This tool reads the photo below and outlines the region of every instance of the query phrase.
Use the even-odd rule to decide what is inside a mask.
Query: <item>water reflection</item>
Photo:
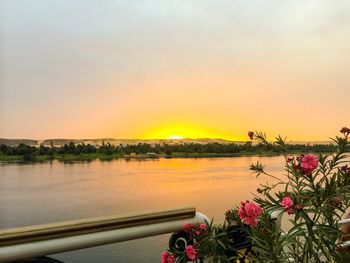
[[[248,170],[251,163],[257,161],[267,164],[267,169],[280,176],[283,168],[283,157],[236,157],[232,158],[215,158],[201,159],[181,158],[139,160],[135,159],[126,160],[120,159],[105,161],[78,162],[70,163],[54,161],[42,163],[10,164],[0,164],[0,228],[20,226],[65,220],[147,210],[186,206],[193,206],[210,217],[214,217],[218,220],[222,220],[227,209],[239,204],[241,200],[250,199],[260,183],[265,183],[267,178],[263,176],[257,178]],[[103,262],[92,258],[98,258],[104,262],[158,262],[160,251],[166,247],[167,241],[167,236],[161,236],[137,241],[74,252],[61,254],[56,257],[73,262]],[[132,251],[135,245],[140,253],[126,253]]]

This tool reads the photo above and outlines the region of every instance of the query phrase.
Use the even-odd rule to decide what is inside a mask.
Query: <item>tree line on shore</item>
[[[213,143],[201,144],[197,143],[177,144],[157,144],[153,145],[144,143],[140,143],[136,145],[113,145],[108,143],[104,143],[100,146],[96,146],[88,144],[75,144],[71,142],[62,146],[53,146],[49,147],[42,145],[38,147],[21,144],[14,146],[10,146],[3,144],[0,145],[0,154],[11,156],[21,156],[26,160],[35,159],[35,156],[44,156],[67,155],[93,154],[114,155],[124,156],[133,154],[138,155],[144,155],[148,153],[162,154],[170,156],[174,153],[193,154],[234,154],[245,154],[264,153],[279,154],[286,151],[291,153],[296,152],[310,152],[321,153],[332,152],[336,150],[336,147],[332,144],[316,144],[312,145],[308,144],[288,144],[283,149],[273,144],[253,144],[250,142],[240,144],[234,143],[229,144]]]

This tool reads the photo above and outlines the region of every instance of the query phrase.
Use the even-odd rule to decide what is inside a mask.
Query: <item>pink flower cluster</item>
[[[316,155],[312,154],[307,154],[303,156],[301,160],[301,167],[303,172],[307,175],[311,175],[312,172],[317,168],[318,164],[318,158]]]
[[[184,226],[183,227],[185,232],[189,234],[190,239],[192,239],[200,236],[206,232],[207,228],[206,224],[196,224],[192,225],[188,224],[184,224]]]
[[[191,230],[191,225],[189,224],[185,224],[184,223],[183,228],[185,232],[190,232]]]
[[[197,257],[197,251],[193,246],[189,245],[190,246],[187,246],[185,250],[186,250],[186,254],[187,258],[191,260],[195,260]]]
[[[161,259],[161,263],[175,263],[176,259],[174,255],[169,253],[170,252],[163,252],[162,255]]]
[[[291,197],[287,196],[286,196],[282,198],[281,205],[285,208],[285,212],[286,210],[288,214],[293,214],[294,212],[294,203]]]
[[[198,251],[194,246],[190,245],[187,245],[185,249],[186,257],[191,260],[193,260],[197,259]],[[162,263],[174,263],[176,262],[176,258],[174,254],[169,253],[169,252],[166,251],[162,253],[161,262]]]
[[[245,202],[241,202],[241,206],[238,212],[240,218],[245,224],[253,226],[253,227],[257,225],[258,223],[258,219],[262,213],[262,211],[261,207],[253,202],[249,202],[248,200]]]

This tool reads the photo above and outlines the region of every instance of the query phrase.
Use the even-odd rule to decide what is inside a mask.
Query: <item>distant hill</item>
[[[241,144],[246,142],[231,141],[222,139],[208,139],[204,138],[198,139],[116,139],[110,138],[88,139],[53,139],[39,140],[17,139],[0,139],[0,144],[15,146],[21,143],[33,146],[38,146],[42,145],[47,146],[62,146],[65,144],[73,143],[76,144],[88,144],[96,146],[100,146],[104,143],[106,144],[110,143],[112,145],[136,145],[140,143],[153,145],[158,144],[179,144],[200,143],[198,144],[219,143],[224,144],[237,143]]]
[[[159,144],[174,144],[195,143],[204,144],[216,142],[218,143],[227,144],[232,143],[232,141],[225,140],[221,139],[120,139],[104,138],[99,139],[83,139],[79,140],[61,139],[50,139],[42,141],[38,141],[39,145],[50,146],[52,141],[53,146],[61,146],[68,143],[72,142],[75,144],[81,144],[81,143],[94,145],[95,146],[101,146],[104,142],[105,144],[109,143],[112,145],[136,145],[140,143],[143,144],[148,144],[152,145]]]
[[[32,146],[36,146],[38,141],[37,140],[23,139],[6,139],[0,138],[0,144],[4,144],[10,146],[16,146],[22,143],[23,144],[29,145]]]
[[[115,139],[111,138],[89,139],[51,139],[41,140],[19,139],[8,139],[0,138],[0,144],[3,144],[11,146],[16,146],[22,143],[27,145],[40,147],[40,145],[49,146],[53,145],[57,147],[62,146],[71,142],[75,144],[89,144],[95,146],[100,146],[104,143],[106,144],[110,143],[112,145],[136,145],[140,143],[153,145],[158,144],[188,144],[192,143],[205,144],[212,143],[229,144],[233,143],[238,144],[243,144],[247,141],[233,141],[222,139],[211,139],[207,138],[193,139],[137,139]],[[312,145],[317,144],[330,144],[330,141],[312,141],[308,142],[304,141],[288,141],[289,144],[308,144]]]

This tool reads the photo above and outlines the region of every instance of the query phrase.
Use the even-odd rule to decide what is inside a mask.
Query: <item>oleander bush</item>
[[[271,182],[259,187],[252,201],[247,200],[242,202],[239,207],[228,210],[225,215],[225,222],[221,225],[216,225],[211,222],[199,225],[185,225],[183,231],[186,241],[178,242],[162,255],[162,262],[185,262],[189,261],[200,262],[257,262],[262,263],[273,262],[277,263],[292,262],[338,262],[350,262],[350,254],[341,247],[342,240],[350,235],[342,232],[338,222],[346,215],[347,210],[350,206],[350,172],[349,159],[346,154],[350,151],[350,129],[345,127],[340,130],[341,135],[332,139],[338,150],[332,154],[321,154],[317,155],[310,153],[294,156],[285,156],[285,174],[275,175],[268,173],[264,165],[258,162],[251,165],[250,169],[258,176],[266,176],[271,178]],[[279,135],[272,144],[267,140],[265,134],[260,132],[248,132],[250,139],[262,144],[279,149],[279,151],[284,152],[286,143]],[[280,219],[283,215],[289,219],[288,227],[280,227]],[[282,226],[287,219],[282,220]]]

